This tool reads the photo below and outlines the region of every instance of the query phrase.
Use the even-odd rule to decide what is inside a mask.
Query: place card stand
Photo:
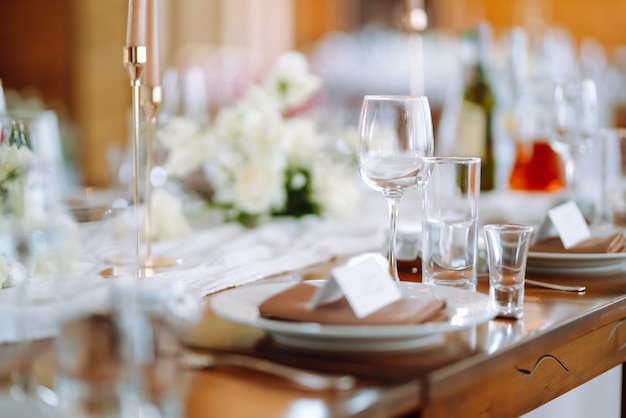
[[[546,217],[539,227],[534,239],[534,242],[547,238],[556,234],[561,240],[565,249],[568,249],[581,242],[591,237],[591,231],[586,223],[582,213],[574,201],[568,201],[549,210]]]
[[[341,297],[345,297],[354,313],[359,318],[363,318],[384,307],[402,298],[401,291],[390,274],[387,265],[387,261],[382,255],[375,253],[368,253],[352,258],[344,265],[332,269],[331,277],[312,297],[308,304],[309,309],[314,309],[319,306],[339,300]]]

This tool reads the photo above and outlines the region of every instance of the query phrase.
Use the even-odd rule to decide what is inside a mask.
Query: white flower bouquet
[[[247,224],[256,224],[273,216],[301,216],[310,214],[326,216],[333,216],[351,213],[360,197],[360,189],[357,184],[353,158],[339,158],[330,140],[318,127],[314,118],[301,111],[321,86],[320,80],[308,71],[308,65],[304,56],[296,51],[282,55],[262,83],[250,87],[242,99],[231,106],[222,108],[209,126],[203,126],[189,119],[179,117],[171,119],[159,136],[168,153],[164,167],[170,177],[183,179],[200,168],[213,190],[209,200],[212,206],[223,209],[227,219]]]
[[[9,222],[14,222],[13,215],[21,218],[24,214],[24,202],[22,198],[22,191],[25,186],[23,172],[32,159],[32,153],[27,145],[25,136],[21,134],[19,129],[11,129],[9,135],[5,138],[4,131],[0,131],[0,226]]]

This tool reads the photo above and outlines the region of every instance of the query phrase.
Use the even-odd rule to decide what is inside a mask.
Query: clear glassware
[[[424,97],[402,96],[384,96],[370,95],[364,97],[360,116],[357,157],[361,177],[368,186],[384,195],[388,201],[390,217],[388,258],[390,274],[397,282],[399,280],[395,247],[396,241],[396,222],[399,202],[405,191],[423,183],[425,179],[423,168],[423,157],[433,156],[434,146],[431,115],[428,99]]]
[[[597,132],[598,127],[598,113],[596,87],[594,81],[590,79],[582,79],[557,84],[554,90],[554,105],[553,109],[554,123],[554,130],[550,140],[550,144],[563,160],[565,165],[568,194],[572,197],[577,197],[576,167],[580,156],[589,149]]]
[[[7,267],[3,272],[2,308],[13,312],[8,324],[13,331],[3,330],[2,340],[20,344],[20,357],[12,378],[11,393],[16,400],[25,401],[35,394],[30,371],[31,357],[31,339],[37,338],[37,331],[31,328],[31,318],[46,300],[58,297],[58,290],[42,295],[32,291],[30,283],[56,280],[69,265],[72,251],[67,245],[74,241],[70,237],[74,230],[62,198],[63,168],[60,138],[55,112],[36,112],[0,113],[0,262]],[[37,307],[31,303],[31,298],[38,298]]]

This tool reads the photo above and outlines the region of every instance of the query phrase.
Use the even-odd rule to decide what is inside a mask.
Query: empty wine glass
[[[0,280],[6,288],[1,291],[3,308],[13,312],[13,316],[4,319],[9,327],[2,327],[0,341],[9,341],[20,344],[20,356],[12,381],[11,392],[15,399],[22,401],[33,395],[30,374],[30,340],[41,336],[38,331],[31,328],[31,321],[35,308],[40,308],[43,303],[59,296],[59,288],[40,294],[31,290],[31,283],[58,278],[61,269],[69,268],[73,252],[67,245],[74,241],[68,237],[77,231],[63,204],[61,190],[62,166],[60,140],[56,116],[53,112],[32,113],[0,113],[0,264],[6,267],[0,272]],[[37,307],[29,301],[37,297]],[[43,322],[51,319],[46,317]]]
[[[388,200],[390,218],[388,255],[390,275],[399,282],[395,249],[396,237],[396,221],[399,202],[405,191],[423,182],[423,157],[432,156],[434,150],[431,115],[428,99],[424,97],[400,96],[380,96],[370,95],[364,97],[360,116],[357,155],[361,177],[369,187],[383,194]]]
[[[569,194],[573,197],[577,196],[576,168],[579,157],[588,150],[596,133],[598,121],[596,88],[593,79],[582,79],[558,84],[554,91],[554,131],[550,142],[552,147],[564,161],[566,174],[566,180]]]

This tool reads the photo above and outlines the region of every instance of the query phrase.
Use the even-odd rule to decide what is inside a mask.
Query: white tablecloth
[[[189,236],[153,243],[152,252],[155,257],[164,256],[183,259],[182,265],[166,269],[151,277],[141,280],[142,287],[148,292],[160,292],[182,286],[199,298],[224,289],[250,283],[260,279],[330,261],[336,257],[345,257],[371,251],[384,251],[387,240],[388,217],[385,199],[377,194],[369,194],[360,210],[351,220],[326,220],[314,217],[276,219],[255,228],[248,229],[238,224],[207,222],[200,218],[193,219],[194,230]],[[109,258],[134,255],[134,234],[128,230],[120,235],[109,221],[79,223],[81,239],[81,254],[72,274],[61,283],[43,283],[30,285],[31,296],[38,300],[31,312],[28,331],[30,338],[41,338],[54,334],[59,311],[71,309],[77,313],[100,309],[109,303],[110,285],[121,279],[104,279],[98,273],[111,265]],[[481,223],[496,221],[540,222],[550,202],[546,197],[496,193],[483,196],[481,200]],[[11,306],[15,298],[15,289],[3,289],[0,294],[0,343],[17,339],[23,332],[13,316],[1,310]],[[399,227],[419,234],[420,217],[419,196],[407,196],[401,201]]]
[[[266,224],[250,229],[234,223],[221,224],[197,229],[190,235],[171,240],[153,243],[152,252],[155,257],[163,256],[182,259],[182,265],[164,270],[146,280],[160,283],[182,282],[201,297],[229,287],[237,286],[270,276],[299,269],[339,257],[379,250],[384,246],[386,224],[382,222],[369,222],[365,216],[362,221],[341,222],[309,217],[300,219],[287,218],[274,220]],[[108,234],[102,232],[106,225],[94,223],[82,227],[83,243],[83,254],[79,268],[87,275],[91,272],[97,272],[108,266],[107,259],[120,250],[117,242]]]
[[[263,278],[329,261],[336,257],[343,257],[383,249],[386,239],[386,226],[384,211],[365,211],[350,220],[327,220],[314,217],[276,219],[254,228],[247,228],[235,223],[210,224],[198,219],[193,220],[194,229],[191,234],[179,238],[153,243],[152,252],[155,257],[165,256],[183,259],[182,265],[161,270],[156,275],[138,281],[146,292],[157,292],[181,286],[199,298],[224,289],[250,283]],[[110,303],[109,297],[111,285],[117,281],[130,279],[118,278],[106,279],[98,275],[102,270],[111,266],[110,258],[122,256],[126,257],[134,255],[134,233],[129,230],[119,232],[111,220],[79,224],[81,243],[81,255],[71,275],[56,283],[47,282],[29,285],[30,297],[37,300],[30,308],[28,332],[30,338],[43,338],[56,333],[59,311],[71,309],[75,313],[102,309]],[[24,331],[9,310],[16,299],[16,289],[3,289],[0,293],[0,343],[17,340]]]

